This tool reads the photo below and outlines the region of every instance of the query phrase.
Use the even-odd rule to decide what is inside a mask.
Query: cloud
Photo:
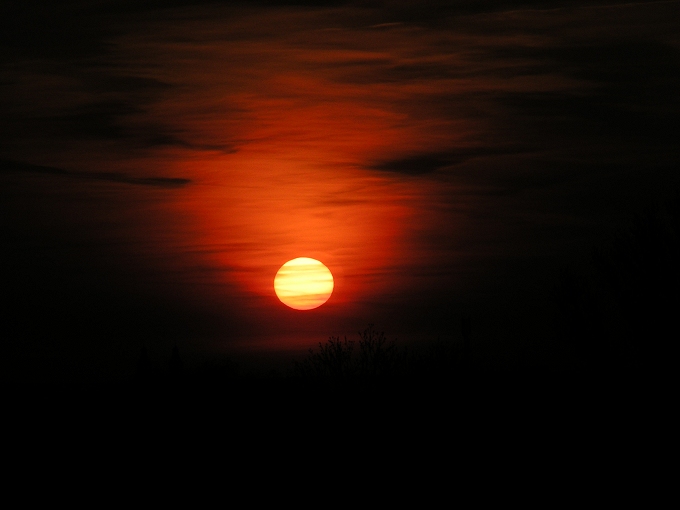
[[[445,152],[439,152],[425,153],[388,160],[371,165],[369,169],[415,176],[420,175],[430,174],[447,167],[460,164],[472,158],[489,156],[519,154],[529,149],[518,147],[513,148],[493,147],[479,147],[477,148],[466,148],[456,149]]]
[[[65,113],[36,120],[38,125],[43,125],[43,130],[73,139],[90,140],[109,140],[121,142],[135,149],[148,149],[158,147],[174,147],[199,151],[213,151],[228,154],[235,152],[235,148],[229,144],[194,143],[186,140],[172,128],[150,119],[142,106],[131,101],[108,101],[88,104],[74,108]]]
[[[177,188],[185,186],[193,181],[189,179],[183,178],[159,177],[132,177],[124,174],[108,172],[102,173],[76,171],[72,171],[54,167],[37,165],[9,160],[0,160],[0,173],[26,173],[52,175],[96,181],[104,181],[136,185],[166,188]]]

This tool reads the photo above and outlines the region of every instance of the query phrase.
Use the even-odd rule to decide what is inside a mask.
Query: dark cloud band
[[[8,173],[13,172],[51,175],[97,181],[105,181],[119,183],[167,188],[176,188],[184,186],[191,183],[191,179],[164,177],[143,177],[137,178],[128,176],[123,174],[107,172],[101,173],[90,172],[72,171],[54,167],[37,165],[9,160],[0,160],[0,173]]]

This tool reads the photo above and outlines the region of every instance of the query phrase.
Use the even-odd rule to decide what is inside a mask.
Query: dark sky
[[[583,265],[594,248],[608,243],[638,212],[677,193],[680,127],[680,2],[482,2],[322,2],[111,2],[26,2],[0,8],[0,208],[3,360],[7,377],[20,379],[129,377],[144,344],[161,365],[176,341],[189,360],[295,351],[335,335],[351,334],[372,322],[391,336],[416,342],[458,334],[459,317],[469,314],[489,353],[510,352],[514,341],[547,323],[550,295],[562,267]],[[332,298],[318,310],[297,313],[280,304],[273,292],[273,278],[281,263],[301,255],[320,259],[334,272],[336,284]]]

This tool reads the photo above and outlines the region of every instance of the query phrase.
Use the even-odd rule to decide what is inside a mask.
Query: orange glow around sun
[[[334,287],[333,276],[327,267],[319,261],[311,258],[301,257],[286,262],[277,273],[274,280],[274,289],[281,302],[294,309],[301,310],[309,310],[319,307],[327,301],[332,293]]]

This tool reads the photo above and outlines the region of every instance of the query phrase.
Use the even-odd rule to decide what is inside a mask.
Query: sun
[[[329,269],[322,263],[314,258],[300,257],[289,261],[282,265],[274,279],[274,285],[275,293],[282,303],[294,309],[301,310],[310,310],[319,307],[329,299],[333,291],[334,285],[333,277]]]

